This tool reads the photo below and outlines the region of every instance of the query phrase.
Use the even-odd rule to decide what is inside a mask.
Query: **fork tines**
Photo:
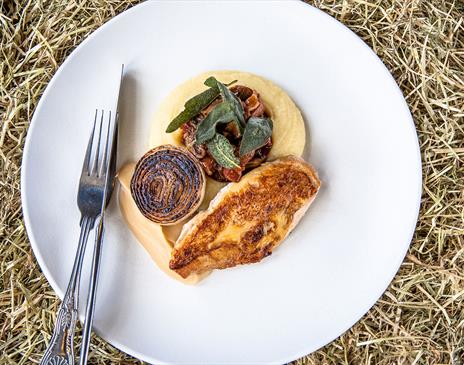
[[[106,112],[108,118],[105,118],[105,111],[96,109],[93,127],[90,137],[85,157],[85,165],[83,171],[85,170],[88,176],[92,176],[101,177],[105,175],[108,169],[109,158],[111,143],[110,132],[112,128],[112,115],[111,111]]]

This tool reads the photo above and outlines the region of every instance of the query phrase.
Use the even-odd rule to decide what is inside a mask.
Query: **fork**
[[[77,201],[81,214],[80,226],[81,230],[77,250],[69,283],[64,297],[59,309],[53,333],[50,342],[39,365],[74,365],[74,354],[73,341],[78,312],[78,298],[80,279],[86,244],[90,232],[93,228],[105,205],[105,188],[107,181],[107,172],[111,157],[109,153],[114,133],[110,135],[112,120],[111,111],[109,114],[106,132],[103,131],[104,125],[105,112],[96,110],[93,127],[86,151],[79,184]]]

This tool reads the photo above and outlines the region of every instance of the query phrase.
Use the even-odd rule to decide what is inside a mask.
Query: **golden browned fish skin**
[[[169,267],[185,278],[194,273],[198,274],[214,269],[223,269],[241,264],[254,263],[271,254],[273,249],[278,246],[299,221],[319,190],[320,181],[313,167],[299,158],[290,156],[265,164],[244,176],[240,182],[226,186],[211,203],[209,208],[192,219],[184,228],[172,252]]]

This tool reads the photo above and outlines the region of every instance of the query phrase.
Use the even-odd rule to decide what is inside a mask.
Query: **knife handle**
[[[94,250],[93,254],[91,271],[88,296],[87,300],[86,313],[82,337],[82,342],[80,354],[79,363],[81,365],[87,364],[88,353],[95,306],[97,285],[98,281],[101,257],[101,253],[104,231],[104,214],[102,214],[100,221],[96,229],[96,234]]]

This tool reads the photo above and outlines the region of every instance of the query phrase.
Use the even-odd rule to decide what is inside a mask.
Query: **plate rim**
[[[409,120],[408,127],[415,139],[415,161],[418,165],[417,177],[418,181],[416,196],[415,224],[410,228],[409,238],[399,259],[392,271],[391,276],[386,286],[381,289],[380,293],[373,302],[369,302],[362,310],[362,315],[353,319],[352,323],[339,334],[317,348],[308,351],[309,347],[284,359],[278,359],[278,363],[287,363],[308,355],[317,351],[342,336],[365,316],[378,301],[391,284],[398,272],[410,247],[416,228],[420,212],[423,183],[422,158],[417,131],[412,115],[403,93],[393,76],[381,59],[365,41],[347,26],[321,9],[299,0],[276,0],[287,6],[299,6],[302,10],[307,7],[338,27],[344,32],[346,32],[366,49],[386,73],[402,102],[402,108]],[[26,187],[28,179],[27,172],[31,157],[29,151],[32,137],[35,127],[35,121],[40,113],[44,102],[50,92],[53,88],[57,78],[61,74],[68,64],[85,46],[90,41],[103,30],[120,20],[120,17],[126,16],[133,12],[138,11],[143,7],[150,6],[154,3],[162,3],[164,0],[152,0],[137,4],[115,16],[96,29],[81,42],[66,58],[49,81],[34,111],[28,127],[23,150],[20,172],[20,188],[21,206],[25,228],[35,257],[43,274],[54,291],[61,300],[64,294],[49,270],[38,245],[33,232],[29,211]],[[102,335],[102,331],[94,325],[93,331],[111,345],[136,358],[150,363],[167,364],[169,363],[145,355],[131,349],[108,335]],[[203,6],[209,3],[218,3],[222,0],[200,0]],[[252,0],[257,3],[274,2],[275,0]],[[79,315],[79,319],[82,323],[83,316]],[[184,3],[188,1],[181,0],[176,2]]]

